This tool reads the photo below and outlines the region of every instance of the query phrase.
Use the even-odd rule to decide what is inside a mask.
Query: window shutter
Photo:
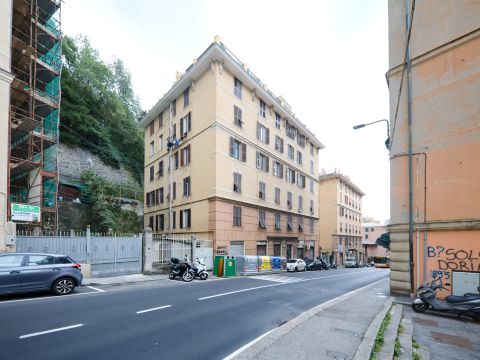
[[[188,115],[188,131],[191,131],[191,111]]]
[[[191,210],[189,209],[187,213],[188,215],[188,220],[187,218],[188,222],[187,227],[190,228],[191,226]]]
[[[189,145],[187,146],[188,150],[188,155],[187,153],[188,157],[188,163],[192,162],[191,161],[191,146]]]
[[[269,172],[269,159],[270,158],[266,157],[266,167],[265,171],[268,172]]]
[[[257,122],[257,129],[256,133],[257,139],[260,139],[260,123]]]
[[[256,165],[257,169],[260,169],[260,154],[257,150],[256,155]]]
[[[184,124],[185,118],[182,118],[180,121],[180,136],[183,136],[184,132]]]
[[[238,180],[238,190],[241,194],[241,188],[242,176],[241,174],[237,174]]]
[[[180,166],[183,166],[184,164],[184,150],[183,148],[180,152]]]
[[[266,128],[266,144],[269,144],[269,130],[270,129]]]
[[[246,144],[244,143],[240,144],[242,145],[242,161],[245,162],[246,162]]]
[[[183,210],[180,210],[180,215],[179,213],[180,221],[180,228],[183,228]]]
[[[229,147],[230,151],[229,153],[232,158],[234,155],[234,141],[232,137],[230,137],[230,142]]]

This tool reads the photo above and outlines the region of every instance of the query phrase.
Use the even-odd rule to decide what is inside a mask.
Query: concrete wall
[[[9,116],[10,94],[10,84],[13,79],[10,69],[11,43],[11,32],[12,4],[12,0],[7,0],[0,3],[0,175],[0,251],[6,251],[5,241],[7,214],[8,170],[9,142]]]
[[[440,280],[445,284],[450,283],[451,274],[442,274],[456,269],[443,269],[444,263],[436,264],[428,255],[439,249],[470,252],[476,256],[480,255],[480,243],[476,234],[480,227],[480,209],[477,205],[480,201],[480,157],[480,104],[478,97],[480,90],[480,31],[478,27],[480,15],[480,3],[476,1],[432,1],[420,0],[416,2],[411,41],[412,67],[412,122],[414,237],[409,240],[408,231],[409,204],[408,199],[408,169],[407,82],[404,83],[397,121],[392,126],[395,130],[391,152],[391,237],[392,243],[391,268],[392,292],[408,293],[424,281],[439,280],[439,270],[444,277]],[[402,61],[405,44],[405,1],[390,0],[389,5],[390,69],[387,75],[390,91],[390,119],[394,119],[402,68],[396,66]],[[413,251],[414,261],[410,266],[409,250]],[[455,266],[461,268],[461,256]],[[446,256],[446,251],[440,251],[440,256]],[[410,273],[413,277],[413,285],[410,280]]]

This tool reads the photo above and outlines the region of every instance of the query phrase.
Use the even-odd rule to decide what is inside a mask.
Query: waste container
[[[225,260],[225,271],[224,273],[226,277],[232,276],[236,276],[236,261],[235,257],[231,256],[227,256]]]
[[[241,256],[237,256],[236,259],[236,266],[237,274],[240,275],[245,275],[258,274],[258,257],[256,256],[243,255]]]
[[[271,262],[272,272],[280,272],[282,269],[282,258],[277,256],[272,256],[271,258]]]
[[[259,272],[262,273],[266,273],[271,272],[272,268],[271,267],[271,263],[270,256],[259,256],[258,258]]]
[[[223,255],[216,255],[214,261],[213,275],[219,277],[223,277],[225,272],[225,256]]]

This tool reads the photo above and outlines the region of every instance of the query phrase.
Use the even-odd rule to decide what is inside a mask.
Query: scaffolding
[[[38,223],[18,223],[17,228],[34,231],[39,230],[57,230],[57,198],[58,188],[57,145],[59,138],[60,82],[62,65],[61,54],[61,0],[13,0],[11,69],[15,77],[11,85],[9,127],[9,171],[8,176],[9,194],[8,214],[11,218],[11,203],[35,205],[41,207],[41,217]]]

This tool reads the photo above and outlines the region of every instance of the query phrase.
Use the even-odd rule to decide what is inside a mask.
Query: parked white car
[[[287,272],[290,271],[306,271],[306,263],[301,259],[289,259],[286,264],[286,268]]]

